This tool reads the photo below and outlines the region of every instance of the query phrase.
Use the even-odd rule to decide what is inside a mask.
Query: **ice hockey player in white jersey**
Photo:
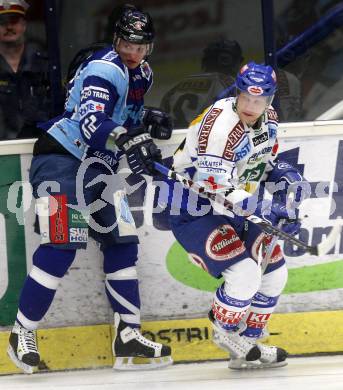
[[[221,205],[195,195],[190,190],[183,190],[183,197],[177,196],[176,183],[168,199],[174,209],[169,221],[176,238],[197,264],[213,276],[224,279],[224,283],[217,289],[209,315],[214,327],[214,341],[222,348],[230,353],[229,367],[233,369],[276,367],[286,365],[287,352],[282,348],[261,344],[258,340],[262,337],[268,321],[276,306],[287,280],[287,270],[282,250],[279,245],[269,245],[272,237],[262,232],[258,226],[247,221],[243,215],[253,214],[263,218],[273,225],[282,225],[282,229],[291,234],[298,233],[300,226],[297,207],[309,191],[309,183],[304,180],[301,173],[288,163],[277,159],[278,144],[277,137],[277,115],[271,105],[277,86],[275,72],[271,67],[250,62],[242,67],[236,78],[237,96],[220,100],[208,108],[190,124],[186,138],[174,155],[173,169],[188,176],[208,190],[222,195],[235,205],[235,213],[224,209]],[[272,201],[258,195],[261,182],[273,192]],[[178,203],[180,209],[179,213],[174,212]],[[288,202],[289,198],[293,199],[291,206]]]

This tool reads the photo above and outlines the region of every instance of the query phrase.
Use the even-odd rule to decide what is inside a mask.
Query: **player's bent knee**
[[[246,258],[225,270],[222,274],[224,278],[225,282],[224,289],[225,287],[225,292],[228,296],[244,300],[251,299],[258,290],[260,285],[261,279],[261,270],[255,261],[250,258]]]
[[[264,295],[273,297],[281,294],[286,285],[288,278],[288,271],[285,263],[282,267],[280,267],[273,271],[263,275],[260,289],[258,290]]]

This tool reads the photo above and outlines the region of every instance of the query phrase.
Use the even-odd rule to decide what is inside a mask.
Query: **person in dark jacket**
[[[50,106],[50,91],[48,75],[48,59],[46,55],[38,44],[25,41],[25,33],[27,25],[26,12],[29,6],[24,0],[0,0],[0,140],[5,140],[19,138],[30,138],[38,136],[38,131],[35,124],[40,121],[45,121],[49,118]]]

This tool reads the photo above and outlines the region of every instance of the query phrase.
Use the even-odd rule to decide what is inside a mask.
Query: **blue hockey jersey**
[[[123,126],[129,129],[138,126],[141,122],[144,101],[143,97],[152,85],[152,72],[147,62],[143,62],[140,66],[132,70],[127,68],[122,62],[119,56],[111,46],[96,52],[81,64],[74,77],[69,83],[65,107],[65,113],[39,126],[57,140],[63,147],[80,160],[90,156],[95,156],[103,159],[112,166],[116,165],[121,154],[119,150],[110,151],[105,148],[106,141],[112,130],[118,126]]]

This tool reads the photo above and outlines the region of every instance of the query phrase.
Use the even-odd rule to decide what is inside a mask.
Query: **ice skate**
[[[287,357],[287,353],[284,349],[273,346],[268,346],[257,342],[257,339],[245,336],[240,334],[241,329],[237,329],[237,331],[226,331],[216,324],[211,311],[209,314],[209,318],[213,323],[213,341],[222,349],[230,353],[229,368],[234,369],[256,369],[281,367],[287,365],[286,359]]]
[[[116,312],[114,316],[115,333],[116,331],[115,338],[113,342],[113,353],[115,357],[114,369],[119,370],[131,370],[152,369],[164,367],[172,364],[173,362],[171,355],[171,348],[162,344],[153,342],[141,335],[138,329],[132,328],[130,326],[120,319],[120,315]]]
[[[10,335],[9,341],[9,345],[7,351],[8,355],[15,365],[26,373],[28,374],[32,374],[35,367],[37,367],[40,361],[40,357],[39,353],[37,349],[36,340],[36,336],[35,331],[31,331],[26,329],[16,322]]]

